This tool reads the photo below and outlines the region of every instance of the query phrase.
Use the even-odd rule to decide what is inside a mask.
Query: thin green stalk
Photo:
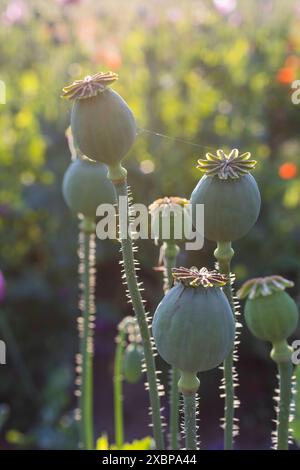
[[[126,333],[125,329],[121,329],[117,338],[117,342],[114,365],[114,406],[115,428],[115,442],[118,449],[122,449],[124,442],[124,434],[123,411],[123,402],[122,383],[123,377],[122,370],[123,360],[125,348],[125,339]]]
[[[292,387],[293,365],[291,360],[293,349],[288,344],[286,340],[272,343],[273,348],[270,355],[272,359],[276,362],[279,374],[279,396],[277,414],[276,450],[288,450],[289,432],[290,409],[292,398]]]
[[[196,393],[188,395],[184,394],[183,396],[184,400],[184,412],[185,434],[185,444],[186,450],[197,450],[197,436],[196,429],[197,431],[196,420]]]
[[[171,373],[170,396],[170,424],[169,428],[170,436],[170,441],[171,449],[175,450],[179,448],[178,430],[179,428],[179,399],[178,382],[180,377],[180,373],[178,369],[172,366]],[[179,248],[174,241],[167,241],[162,245],[164,265],[165,267],[165,293],[171,288],[173,284],[173,280],[172,269],[176,266],[176,262],[177,256],[179,252]]]
[[[178,390],[182,393],[184,401],[184,422],[185,440],[186,450],[197,450],[197,434],[196,415],[197,395],[197,391],[199,387],[200,383],[196,372],[180,371],[180,379],[178,383]]]
[[[233,447],[234,417],[234,369],[234,351],[232,350],[223,363],[224,371],[225,398],[224,421],[224,450],[231,450]],[[227,276],[229,280],[227,284],[222,288],[232,308],[233,314],[235,314],[235,310],[232,290],[230,281],[231,265],[231,260],[234,254],[234,252],[231,246],[231,242],[217,242],[217,248],[214,253],[219,265],[219,271]]]
[[[225,418],[224,425],[225,423],[224,432],[224,450],[233,450],[233,436],[234,414],[234,393],[233,370],[233,353],[232,351],[224,361],[223,365],[224,369],[225,391],[225,399],[224,418]]]
[[[81,365],[82,372],[81,379],[80,402],[81,420],[80,427],[81,441],[85,450],[92,450],[94,446],[93,419],[93,349],[91,325],[91,315],[94,314],[94,299],[93,286],[91,282],[94,256],[94,234],[89,230],[90,226],[88,220],[83,220],[82,227],[83,232],[81,233],[82,247],[81,260],[82,264],[81,271],[81,276],[83,293],[82,300],[82,319],[80,339]]]
[[[180,373],[178,369],[172,366],[171,373],[171,377],[170,400],[170,438],[171,450],[175,450],[179,448],[178,430],[179,426],[179,401],[178,382],[180,377]]]
[[[286,362],[278,363],[279,380],[280,388],[280,395],[278,415],[277,432],[277,450],[288,450],[289,431],[289,427],[290,407],[292,396],[292,384],[293,366],[291,361]]]
[[[157,383],[155,364],[148,323],[142,297],[139,288],[135,268],[135,264],[133,252],[133,247],[131,237],[127,234],[122,233],[122,223],[120,223],[121,229],[121,242],[124,267],[128,289],[133,308],[137,318],[143,345],[148,384],[149,384],[149,394],[152,413],[153,430],[155,443],[157,449],[164,449],[164,442],[161,419],[160,412],[160,400]],[[128,209],[128,193],[126,180],[120,181],[113,181],[114,183],[119,204],[119,197],[123,197]],[[125,228],[128,229],[128,223]]]

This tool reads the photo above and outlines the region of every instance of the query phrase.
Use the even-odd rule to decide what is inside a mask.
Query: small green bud
[[[143,350],[142,346],[138,344],[129,344],[125,351],[123,363],[123,369],[124,379],[129,383],[135,384],[140,380],[142,376],[142,372]]]
[[[279,276],[268,276],[270,277],[252,279],[244,284],[237,294],[239,298],[243,298],[247,297],[245,308],[245,318],[247,325],[252,333],[260,339],[268,341],[274,344],[279,343],[287,339],[295,330],[297,326],[299,317],[298,307],[292,298],[285,292],[285,288],[293,285],[293,283]]]

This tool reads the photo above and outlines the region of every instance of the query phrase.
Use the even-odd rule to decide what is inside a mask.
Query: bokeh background
[[[7,364],[0,367],[0,448],[34,449],[77,448],[77,437],[73,414],[76,403],[74,392],[74,359],[77,349],[77,222],[66,207],[61,194],[62,177],[71,160],[64,132],[69,124],[70,104],[60,99],[61,88],[74,80],[101,70],[118,72],[120,77],[115,88],[128,102],[137,118],[139,133],[135,145],[126,161],[135,201],[149,204],[156,198],[167,195],[189,196],[200,175],[195,167],[197,159],[205,153],[207,147],[228,149],[234,147],[251,152],[258,163],[255,174],[261,190],[263,203],[259,221],[247,236],[235,244],[234,270],[237,276],[237,286],[249,277],[278,273],[296,282],[291,294],[300,304],[300,107],[291,102],[291,83],[300,77],[300,2],[273,0],[150,0],[98,0],[0,0],[0,79],[6,83],[6,104],[0,104],[0,266],[3,275],[0,279],[0,337],[7,342]],[[118,265],[120,254],[117,242],[97,242],[97,314],[95,336],[95,427],[97,436],[106,433],[110,442],[114,442],[112,376],[117,322],[132,310],[126,302]],[[275,366],[269,358],[269,346],[253,338],[244,327],[241,338],[239,370],[241,407],[238,412],[241,431],[236,443],[239,449],[269,448],[274,408]],[[220,370],[203,375],[201,380],[200,423],[202,448],[222,449],[222,431],[218,425],[224,406],[219,396]],[[146,393],[142,384],[125,386],[125,424],[127,441],[149,435]],[[159,249],[149,240],[139,243],[139,256],[148,308],[152,311],[162,296],[161,274],[152,268],[157,265]],[[203,251],[181,253],[180,264],[213,267],[212,244],[206,242]],[[161,362],[164,383],[168,381],[166,365]],[[174,137],[196,143],[201,147],[178,141]],[[300,329],[294,337],[300,338]]]

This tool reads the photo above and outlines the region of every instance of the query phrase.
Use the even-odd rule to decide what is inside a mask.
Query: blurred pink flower
[[[243,21],[243,19],[241,15],[238,11],[234,11],[229,17],[228,21],[230,22],[228,23],[234,27],[237,27],[241,25]]]
[[[80,0],[56,0],[57,2],[57,3],[68,6],[69,5],[75,5],[80,3],[82,1]]]
[[[145,27],[149,29],[153,29],[157,27],[159,23],[158,16],[154,13],[153,9],[151,10],[145,6],[140,6],[137,10],[137,14],[140,20],[142,20]]]
[[[26,15],[26,6],[23,0],[13,0],[8,3],[6,10],[4,12],[3,17],[4,23],[10,25],[22,23]]]
[[[99,32],[99,26],[95,18],[89,17],[85,17],[87,18],[80,18],[77,25],[77,35],[80,42],[88,49],[94,49],[96,41],[98,30]]]
[[[4,277],[2,271],[0,271],[0,302],[3,302],[5,298],[6,294],[6,285]]]
[[[169,22],[173,23],[177,23],[181,21],[183,17],[182,10],[178,7],[175,7],[168,9],[166,15]]]
[[[299,17],[300,17],[300,1],[297,1],[294,7],[296,15]]]
[[[227,15],[231,13],[236,7],[236,0],[213,0],[213,2],[216,8],[219,12],[220,14]]]

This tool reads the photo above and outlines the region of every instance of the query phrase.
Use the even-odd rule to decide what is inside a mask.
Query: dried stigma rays
[[[224,286],[227,282],[227,278],[216,270],[210,271],[207,268],[203,267],[199,270],[195,267],[187,268],[181,267],[179,268],[175,268],[171,271],[176,282],[180,282],[188,287],[199,287],[201,286],[205,288],[212,287],[220,287]]]
[[[97,94],[102,92],[111,84],[118,79],[118,74],[111,72],[102,73],[104,72],[99,72],[92,76],[88,75],[83,79],[74,81],[71,85],[64,87],[62,97],[66,99],[84,99],[96,96]]]
[[[255,166],[257,162],[250,159],[251,155],[249,151],[240,155],[238,149],[234,149],[227,155],[223,150],[219,149],[214,156],[212,153],[206,153],[206,159],[199,159],[197,168],[208,176],[213,176],[217,175],[221,180],[226,180],[229,178],[235,179],[239,177],[249,173]]]
[[[270,276],[252,279],[244,283],[241,289],[237,292],[238,298],[242,299],[248,296],[250,300],[260,296],[266,296],[270,295],[274,292],[279,291],[284,291],[288,287],[293,287],[294,283],[278,275]]]

